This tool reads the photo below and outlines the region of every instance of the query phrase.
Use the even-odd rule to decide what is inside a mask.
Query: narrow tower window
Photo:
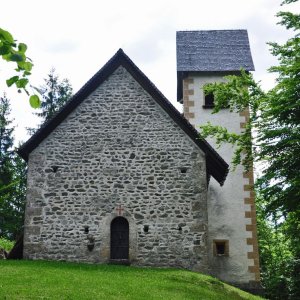
[[[204,106],[202,107],[209,108],[213,108],[214,106],[214,97],[213,93],[208,93],[210,94],[205,94],[204,97]]]

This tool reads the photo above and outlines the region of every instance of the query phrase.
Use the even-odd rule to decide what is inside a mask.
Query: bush
[[[8,252],[13,248],[15,242],[13,241],[8,240],[4,238],[0,238],[0,250],[1,248]]]

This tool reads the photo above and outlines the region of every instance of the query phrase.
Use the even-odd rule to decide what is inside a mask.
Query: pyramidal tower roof
[[[177,52],[177,71],[192,71],[213,72],[238,71],[242,68],[248,71],[253,71],[254,67],[249,44],[247,30],[207,30],[203,31],[178,31],[176,36]]]

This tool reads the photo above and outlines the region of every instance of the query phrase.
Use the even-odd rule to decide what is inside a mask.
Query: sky
[[[280,20],[274,16],[281,10],[288,10],[299,13],[299,3],[281,7],[281,0],[188,0],[184,1],[166,0],[139,1],[135,0],[112,0],[108,1],[98,0],[53,0],[49,1],[23,0],[14,0],[13,3],[8,1],[1,3],[0,20],[0,27],[11,32],[17,41],[26,43],[28,47],[27,54],[33,61],[34,66],[30,82],[33,86],[40,86],[53,66],[61,78],[69,78],[75,92],[79,89],[121,48],[174,105],[178,110],[182,110],[181,105],[176,102],[176,30],[247,29],[255,68],[254,77],[260,81],[264,89],[270,89],[274,84],[274,77],[265,70],[276,63],[276,59],[269,53],[269,46],[265,43],[272,41],[283,43],[291,34],[282,27],[275,24]],[[14,88],[6,88],[5,80],[14,75],[13,66],[0,60],[0,92],[5,91],[10,99],[12,107],[12,116],[17,127],[15,131],[16,141],[26,141],[28,137],[25,127],[33,127],[39,122],[28,102],[28,97],[24,94],[18,94]]]

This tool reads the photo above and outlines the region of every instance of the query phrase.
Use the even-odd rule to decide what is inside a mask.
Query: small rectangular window
[[[229,241],[227,240],[213,240],[213,252],[214,256],[229,256]]]
[[[213,93],[208,93],[210,94],[205,94],[204,97],[204,106],[202,107],[207,108],[213,108],[214,106],[214,97]]]

